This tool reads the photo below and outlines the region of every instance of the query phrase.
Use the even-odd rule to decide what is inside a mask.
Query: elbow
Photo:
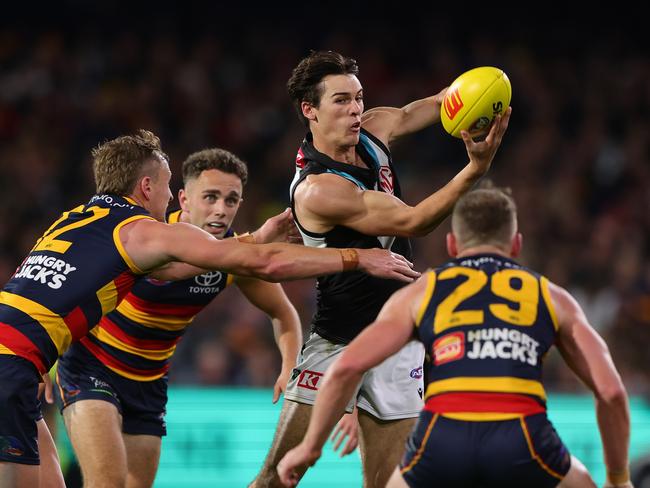
[[[596,397],[599,402],[609,406],[626,406],[628,397],[626,390],[619,378],[617,381],[601,386],[596,392]]]
[[[402,231],[398,234],[403,237],[413,238],[418,237],[425,237],[442,222],[442,219],[438,219],[434,221],[425,218],[417,212],[412,211],[403,221],[398,223],[398,227]]]
[[[344,353],[331,367],[331,377],[338,383],[358,382],[365,371],[355,362],[353,358],[349,358],[347,354]]]

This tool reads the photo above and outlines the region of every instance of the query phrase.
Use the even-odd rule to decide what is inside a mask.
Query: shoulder
[[[303,182],[296,188],[295,196],[296,200],[308,201],[314,201],[329,200],[335,197],[344,197],[357,192],[362,191],[356,184],[342,176],[331,173],[324,173],[320,174],[307,176]]]
[[[583,310],[577,300],[564,288],[544,278],[543,280],[547,281],[548,290],[552,308],[560,328],[564,325],[571,324],[578,322],[586,322],[586,317]]]

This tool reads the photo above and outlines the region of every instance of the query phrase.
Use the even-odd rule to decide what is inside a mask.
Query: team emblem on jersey
[[[389,166],[382,166],[379,171],[379,183],[382,190],[387,193],[392,194],[394,193],[394,181],[392,172]]]
[[[195,282],[199,285],[205,287],[213,287],[217,285],[221,281],[223,277],[222,273],[218,271],[212,271],[199,275],[195,277]]]

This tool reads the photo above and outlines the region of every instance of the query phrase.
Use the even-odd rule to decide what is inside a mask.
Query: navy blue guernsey
[[[466,420],[485,419],[488,413],[493,420],[505,418],[496,414],[526,414],[544,411],[546,396],[542,383],[542,359],[556,340],[557,320],[551,300],[548,279],[504,257],[488,254],[480,254],[456,259],[426,274],[428,285],[416,322],[417,333],[427,352],[428,382],[425,399],[428,404],[425,408],[437,413],[463,413]]]
[[[41,373],[48,371],[57,359],[74,342],[85,336],[104,314],[114,310],[133,285],[137,276],[142,273],[127,255],[119,238],[119,231],[124,225],[139,219],[153,219],[146,210],[130,199],[114,195],[96,195],[86,204],[64,213],[41,237],[0,294],[0,353],[20,356],[32,362]]]
[[[109,369],[122,376],[137,381],[152,381],[166,375],[177,344],[196,315],[203,309],[233,281],[233,275],[218,271],[210,271],[189,279],[174,281],[160,281],[146,276],[138,279],[130,291],[115,310],[102,317],[97,326],[77,344],[73,345],[71,352],[84,347]],[[168,213],[167,218],[168,223],[173,224],[179,222],[181,211],[177,210]],[[235,234],[229,229],[224,237],[230,237]]]
[[[403,282],[373,277],[357,271],[319,277],[317,281],[317,308],[312,323],[312,331],[335,343],[348,343],[376,318],[382,306],[395,291],[403,286]],[[296,174],[290,188],[292,209],[294,205],[293,196],[295,189],[308,175],[327,173],[337,174],[365,190],[383,191],[401,198],[401,190],[388,148],[374,136],[361,128],[360,140],[356,147],[357,153],[369,168],[363,168],[336,161],[315,149],[312,142],[312,135],[308,133],[299,150],[296,163]],[[390,236],[369,236],[343,226],[336,226],[328,232],[320,234],[308,231],[294,218],[306,245],[314,247],[347,248],[386,248],[411,260],[411,247],[408,239]]]

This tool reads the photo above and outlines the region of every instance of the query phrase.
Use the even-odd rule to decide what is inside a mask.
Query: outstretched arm
[[[280,479],[287,486],[295,486],[300,479],[295,468],[313,465],[321,455],[322,448],[335,425],[344,412],[347,403],[353,394],[365,371],[377,365],[400,349],[412,338],[415,317],[426,288],[426,280],[422,279],[417,282],[399,290],[387,301],[378,316],[377,320],[352,341],[340,357],[328,368],[317,396],[306,434],[302,442],[284,456],[277,467]]]
[[[293,244],[277,243],[257,245],[241,243],[234,239],[216,240],[209,234],[189,224],[180,223],[172,225],[143,219],[128,224],[120,229],[120,239],[126,253],[136,266],[145,272],[173,261],[180,261],[206,269],[217,269],[239,275],[256,277],[270,281],[277,281],[306,278],[357,269],[376,276],[410,282],[419,275],[404,257],[379,249],[317,249]]]
[[[282,357],[282,368],[274,386],[273,403],[277,402],[281,393],[285,391],[288,380],[295,365],[298,353],[302,343],[302,331],[298,314],[296,310],[284,292],[280,284],[269,283],[261,280],[236,276],[234,282],[250,302],[268,315],[272,322],[275,340]]]
[[[560,287],[550,284],[551,295],[556,311],[559,328],[557,345],[563,357],[569,366],[595,394],[597,418],[603,446],[608,478],[613,486],[624,485],[624,478],[629,478],[628,465],[628,455],[630,432],[630,420],[627,393],[610,355],[607,345],[589,324],[579,304],[567,291]]]
[[[503,117],[498,116],[485,140],[480,142],[474,142],[466,132],[463,136],[470,162],[449,182],[445,186],[414,206],[409,206],[394,196],[376,191],[362,190],[352,183],[334,174],[311,175],[297,187],[294,195],[297,215],[304,225],[308,221],[310,230],[323,233],[336,225],[346,226],[368,235],[413,236],[423,236],[435,229],[449,214],[458,199],[469,190],[488,169],[500,144],[508,125],[511,109],[509,108]]]
[[[440,121],[440,110],[447,88],[445,88],[435,95],[412,102],[402,108],[386,107],[376,107],[365,112],[362,116],[362,126],[381,140],[384,144],[388,146],[401,137],[408,134],[413,133]]]

